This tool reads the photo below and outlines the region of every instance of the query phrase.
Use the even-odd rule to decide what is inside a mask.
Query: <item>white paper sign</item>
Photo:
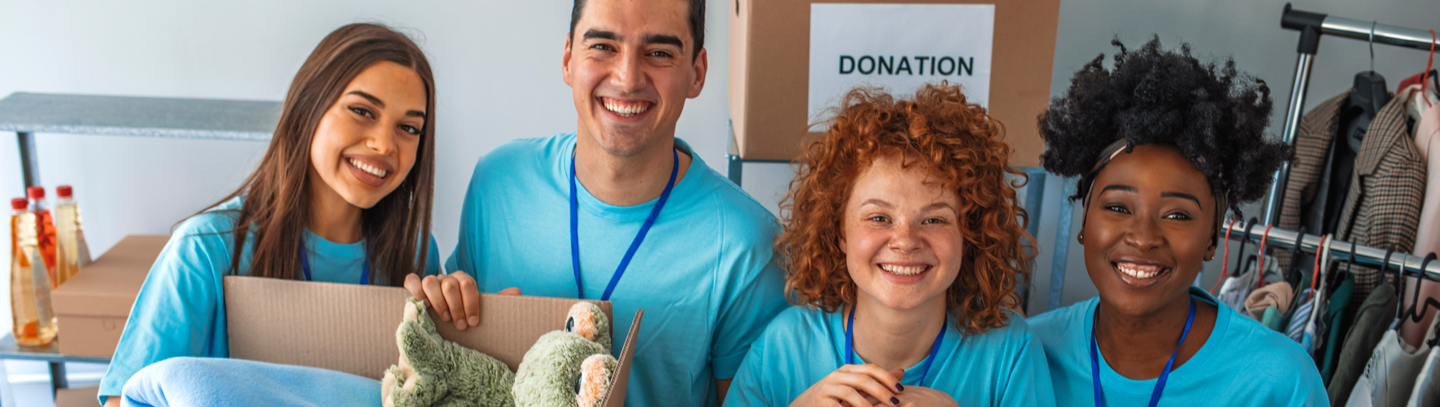
[[[995,8],[993,4],[811,4],[811,18],[808,111],[811,124],[829,119],[825,110],[839,105],[844,93],[858,85],[880,86],[898,97],[910,94],[921,85],[945,80],[961,86],[969,102],[988,106],[994,31]]]

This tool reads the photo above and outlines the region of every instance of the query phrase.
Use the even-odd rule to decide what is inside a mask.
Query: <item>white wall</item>
[[[0,96],[16,91],[178,97],[280,100],[304,57],[325,34],[344,23],[380,21],[410,32],[428,53],[439,86],[436,119],[438,143],[435,233],[445,257],[453,249],[464,188],[477,158],[503,142],[573,130],[575,119],[569,88],[558,77],[571,2],[562,0],[385,2],[379,1],[292,1],[202,2],[171,0],[116,2],[62,0],[43,2],[0,0]],[[254,142],[199,141],[37,134],[41,179],[44,185],[73,184],[85,214],[87,234],[95,253],[101,253],[127,234],[168,232],[169,226],[231,192],[257,161],[266,144]],[[1201,55],[1235,58],[1240,68],[1270,82],[1277,102],[1273,132],[1278,134],[1294,63],[1297,34],[1278,27],[1283,0],[1144,1],[1067,0],[1062,3],[1052,94],[1062,94],[1073,71],[1100,53],[1111,53],[1110,38],[1115,35],[1136,46],[1156,32],[1168,46],[1186,39]],[[689,102],[678,131],[711,167],[724,174],[727,144],[726,67],[728,0],[711,0],[707,40],[712,70],[703,96]],[[1440,27],[1440,3],[1433,0],[1301,1],[1296,8],[1417,28]],[[1348,88],[1353,74],[1370,66],[1364,42],[1328,37],[1322,40],[1311,89],[1312,103]],[[1047,182],[1046,206],[1036,220],[1042,224],[1036,304],[1043,304],[1062,182]],[[747,164],[746,190],[773,209],[792,173],[785,165]],[[1393,83],[1424,68],[1425,53],[1382,46],[1375,48],[1377,69]],[[0,198],[22,195],[16,144],[5,135],[0,142],[0,192]],[[1071,250],[1064,304],[1095,295],[1074,245]],[[8,301],[0,309],[8,316]]]

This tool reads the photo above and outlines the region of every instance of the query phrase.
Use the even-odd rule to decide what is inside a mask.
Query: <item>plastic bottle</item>
[[[35,215],[38,229],[37,246],[44,259],[43,263],[46,268],[52,288],[58,287],[59,280],[56,274],[56,232],[49,204],[45,200],[45,189],[40,186],[32,186],[27,188],[27,194],[30,200],[30,212]]]
[[[50,295],[51,285],[38,246],[38,229],[35,215],[24,198],[12,199],[12,235],[11,302],[13,321],[13,334],[18,345],[30,347],[45,347],[53,342],[57,334],[56,323],[52,308]]]
[[[87,243],[84,238],[79,208],[73,197],[73,190],[68,184],[56,187],[57,199],[56,205],[53,211],[56,236],[56,257],[57,263],[54,267],[56,279],[55,288],[63,284],[76,274],[82,266],[88,265],[91,259]]]

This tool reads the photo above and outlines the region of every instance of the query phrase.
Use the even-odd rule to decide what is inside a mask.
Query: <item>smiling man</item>
[[[718,405],[750,344],[784,306],[782,273],[772,262],[772,243],[779,226],[762,206],[710,168],[674,133],[686,99],[700,95],[709,63],[703,46],[704,0],[576,0],[562,60],[562,78],[571,88],[579,125],[574,133],[513,141],[489,153],[478,162],[464,202],[459,243],[446,268],[470,274],[482,293],[515,287],[526,295],[613,300],[617,356],[636,310],[644,310],[627,395],[628,406]]]

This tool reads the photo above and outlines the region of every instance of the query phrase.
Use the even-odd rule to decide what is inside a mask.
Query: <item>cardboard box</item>
[[[224,280],[230,356],[234,358],[328,369],[376,379],[382,378],[385,370],[399,361],[399,355],[395,333],[403,318],[404,303],[411,296],[404,288],[309,282],[251,277],[227,276]],[[515,370],[530,347],[542,335],[562,328],[569,309],[578,299],[482,294],[480,300],[480,324],[463,331],[457,330],[452,324],[441,322],[432,310],[431,314],[443,338],[494,357]],[[642,312],[636,314],[619,356],[619,367],[603,406],[623,407],[635,342]],[[610,302],[595,301],[613,321]]]
[[[98,405],[97,402],[98,386],[72,389],[59,389],[54,396],[55,402],[55,407],[94,407]]]
[[[132,235],[124,238],[104,254],[80,270],[76,275],[52,292],[52,302],[59,329],[59,352],[71,356],[112,357],[137,295],[151,267],[169,239],[167,235]]]
[[[1060,0],[736,0],[729,3],[729,101],[732,134],[731,153],[747,160],[792,160],[800,155],[804,142],[821,135],[824,129],[808,126],[823,121],[823,117],[813,115],[814,106],[837,106],[838,96],[851,86],[830,89],[829,66],[822,70],[820,64],[840,64],[838,74],[855,75],[866,68],[860,58],[870,58],[873,84],[917,78],[930,70],[929,82],[974,80],[975,84],[963,83],[968,97],[986,96],[988,112],[1005,125],[1007,142],[1015,149],[1009,163],[1014,166],[1038,166],[1044,143],[1038,136],[1037,117],[1048,107]],[[936,41],[894,33],[974,26],[922,13],[879,21],[845,21],[841,33],[855,38],[826,34],[813,38],[815,27],[823,31],[836,23],[832,14],[819,14],[827,19],[812,27],[812,13],[823,13],[858,3],[871,7],[942,5],[992,5],[992,44],[964,42],[972,37],[960,36],[958,48],[981,47],[989,58],[945,51],[956,41]],[[868,41],[875,44],[857,45],[852,55],[829,55],[833,47],[845,47]],[[974,73],[989,74],[988,88],[982,92]],[[866,52],[863,47],[886,47],[894,45],[897,52]],[[864,18],[885,13],[852,13],[852,18]],[[914,89],[889,89],[901,97]],[[884,30],[886,35],[872,35],[864,30]],[[911,23],[931,17],[930,25]],[[812,77],[811,72],[821,72],[823,77]],[[945,62],[951,62],[947,76]],[[888,56],[890,64],[881,65]]]

